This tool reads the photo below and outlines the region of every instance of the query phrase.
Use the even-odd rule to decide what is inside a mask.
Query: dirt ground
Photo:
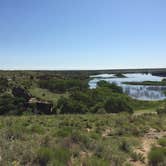
[[[148,133],[146,133],[143,137],[139,138],[141,139],[141,146],[140,148],[136,148],[134,151],[137,153],[138,153],[142,154],[145,158],[145,162],[143,164],[141,161],[137,161],[135,162],[131,160],[129,162],[132,164],[130,165],[137,166],[144,166],[148,165],[148,154],[152,146],[155,145],[157,146],[157,140],[165,136],[166,136],[166,131],[164,131],[158,132],[158,131],[154,129],[150,129]]]

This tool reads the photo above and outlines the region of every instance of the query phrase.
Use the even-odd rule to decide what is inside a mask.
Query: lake
[[[128,94],[130,96],[135,99],[142,100],[151,100],[149,101],[158,100],[162,100],[166,99],[166,94],[165,96],[164,91],[166,91],[166,86],[154,86],[136,85],[131,85],[123,84],[123,82],[134,82],[153,81],[160,81],[166,77],[164,77],[154,76],[150,74],[146,74],[138,73],[136,74],[122,74],[127,77],[121,78],[117,77],[113,74],[108,74],[94,75],[90,76],[91,80],[90,79],[89,85],[91,89],[96,88],[97,84],[99,81],[103,80],[107,81],[111,83],[114,83],[122,87],[124,93]]]

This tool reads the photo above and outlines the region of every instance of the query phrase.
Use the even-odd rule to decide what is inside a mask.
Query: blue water
[[[112,74],[107,74],[95,75],[89,76],[91,77],[91,81],[89,83],[90,88],[96,88],[98,82],[102,80],[108,81],[108,82],[117,84],[118,85],[122,87],[124,93],[128,94],[130,96],[135,99],[142,100],[151,100],[149,101],[158,100],[162,100],[166,99],[166,95],[162,92],[165,91],[166,91],[166,86],[154,86],[136,85],[131,85],[123,84],[123,82],[134,82],[153,81],[160,81],[166,77],[164,77],[154,76],[150,74],[143,74],[139,73],[137,74],[123,74],[127,77],[123,78],[119,78]]]

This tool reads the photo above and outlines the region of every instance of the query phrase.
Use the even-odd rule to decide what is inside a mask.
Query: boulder
[[[29,100],[32,96],[28,91],[23,88],[19,87],[14,87],[12,90],[12,94],[16,97],[20,97],[25,99],[25,100],[29,101]]]

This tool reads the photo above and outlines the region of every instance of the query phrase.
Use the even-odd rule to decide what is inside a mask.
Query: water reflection
[[[111,83],[115,83],[123,88],[124,93],[125,93],[132,97],[136,99],[143,100],[161,100],[166,99],[166,97],[163,91],[166,91],[166,86],[153,86],[135,85],[127,85],[122,83],[125,82],[134,82],[153,81],[160,81],[165,77],[153,76],[150,74],[144,74],[138,73],[140,74],[123,74],[127,77],[125,78],[118,78],[111,74],[112,75],[106,74],[102,75],[90,76],[93,78],[89,83],[90,88],[96,88],[97,82],[101,80],[103,80],[107,81]]]

